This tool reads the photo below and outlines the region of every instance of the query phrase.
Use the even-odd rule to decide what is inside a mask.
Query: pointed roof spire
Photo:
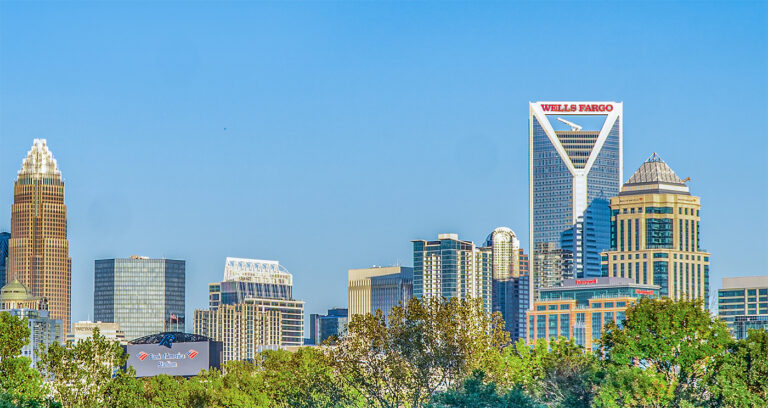
[[[22,167],[17,174],[22,175],[28,174],[31,175],[53,175],[62,176],[57,166],[57,163],[47,145],[46,139],[34,139],[33,144],[27,155],[23,161]]]
[[[684,180],[677,176],[673,170],[664,162],[658,154],[654,152],[639,168],[622,187],[620,195],[657,193],[690,194],[689,189]]]

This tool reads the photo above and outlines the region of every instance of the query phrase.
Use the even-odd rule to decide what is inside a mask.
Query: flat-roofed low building
[[[339,338],[343,337],[347,333],[348,315],[348,310],[345,308],[331,308],[326,315],[316,314],[310,314],[310,335],[309,344],[314,345],[320,345],[324,341],[332,336]]]
[[[747,337],[749,329],[768,330],[768,275],[761,276],[722,278],[722,287],[718,292],[718,316],[726,322],[734,337],[738,339],[742,339]]]
[[[644,297],[659,297],[659,285],[638,284],[631,278],[598,277],[583,279],[565,279],[560,287],[541,288],[539,292],[540,300],[534,301],[533,309],[527,312],[527,343],[532,344],[539,339],[554,340],[559,337],[570,339],[587,350],[597,349],[596,341],[600,338],[604,325],[611,321],[621,325],[624,319],[627,307],[638,299]]]
[[[92,337],[94,329],[98,329],[101,336],[103,336],[108,340],[113,341],[117,341],[121,344],[127,344],[125,337],[125,333],[120,328],[118,323],[112,323],[85,321],[74,322],[71,330],[66,337],[67,342],[77,343],[78,342]]]

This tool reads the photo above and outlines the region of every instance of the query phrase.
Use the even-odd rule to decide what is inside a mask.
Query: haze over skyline
[[[93,260],[136,254],[187,260],[187,321],[195,308],[207,307],[207,283],[222,279],[226,256],[279,260],[294,276],[294,297],[306,301],[306,314],[346,306],[346,269],[395,264],[412,265],[411,239],[433,239],[445,231],[479,243],[497,226],[512,227],[528,254],[528,101],[619,101],[624,103],[624,182],[652,152],[657,152],[681,178],[691,177],[691,193],[702,198],[702,246],[711,253],[711,293],[715,294],[722,277],[764,274],[768,249],[763,233],[768,227],[768,162],[763,119],[768,116],[767,6],[761,3],[554,4],[384,3],[17,3],[1,2],[0,7],[0,231],[9,231],[14,179],[34,138],[46,138],[65,179],[72,267],[72,321],[93,317]]]

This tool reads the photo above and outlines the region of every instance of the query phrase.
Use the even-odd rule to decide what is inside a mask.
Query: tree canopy
[[[190,378],[162,376],[137,379],[132,368],[123,368],[126,358],[121,347],[95,332],[92,338],[75,344],[49,346],[36,369],[30,367],[30,359],[17,356],[30,338],[26,320],[0,312],[0,408],[21,407],[213,407],[316,407],[325,408],[358,407],[404,408],[497,407],[540,408],[549,407],[758,407],[768,402],[768,331],[751,331],[745,340],[732,340],[723,322],[707,313],[700,302],[643,299],[628,308],[624,321],[605,325],[597,352],[585,351],[570,339],[540,340],[531,345],[510,343],[500,315],[488,315],[478,300],[414,299],[387,314],[356,315],[349,324],[347,335],[321,347],[261,352],[255,361],[233,361]]]

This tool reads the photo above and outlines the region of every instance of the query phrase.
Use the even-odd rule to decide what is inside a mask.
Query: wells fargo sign
[[[603,103],[599,104],[569,104],[541,104],[541,108],[543,112],[563,113],[586,112],[592,113],[597,112],[612,112],[614,108],[613,104],[607,104]]]

